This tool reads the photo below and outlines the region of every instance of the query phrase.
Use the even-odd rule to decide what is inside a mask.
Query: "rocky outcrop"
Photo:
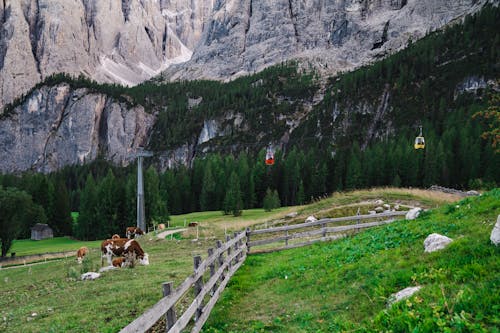
[[[348,0],[342,1],[254,0],[206,0],[194,1],[172,0],[102,0],[98,1],[76,0],[1,0],[0,8],[0,108],[51,74],[63,72],[75,75],[83,74],[100,82],[114,82],[126,85],[135,85],[166,70],[164,77],[168,79],[227,79],[261,70],[271,65],[291,59],[314,65],[320,73],[330,74],[355,68],[406,46],[408,42],[482,7],[489,0]]]
[[[220,0],[215,3],[212,15],[205,25],[202,37],[189,62],[169,68],[163,75],[167,80],[200,78],[215,79],[224,79],[258,71],[271,65],[291,59],[296,59],[314,65],[321,73],[330,74],[351,69],[367,63],[405,47],[409,40],[415,40],[422,37],[427,33],[481,8],[488,0],[381,0],[309,1],[287,0]]]
[[[148,0],[129,1],[101,0],[97,1],[77,0],[1,0],[0,8],[0,108],[51,74],[63,72],[75,75],[83,74],[100,82],[115,82],[126,85],[133,85],[139,83],[156,75],[172,64],[188,61],[201,35],[204,25],[212,10],[212,0],[193,1],[171,0],[152,1]]]
[[[21,105],[14,109],[13,112],[0,121],[0,172],[17,172],[31,169],[42,172],[54,171],[66,165],[89,162],[100,156],[118,165],[127,165],[132,159],[131,155],[137,147],[147,144],[148,137],[155,120],[154,116],[145,112],[142,106],[133,107],[124,102],[117,101],[101,93],[93,92],[87,89],[73,89],[67,84],[60,84],[53,87],[44,87],[34,90]]]

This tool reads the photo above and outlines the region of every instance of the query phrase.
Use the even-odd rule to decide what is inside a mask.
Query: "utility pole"
[[[144,150],[142,147],[138,147],[137,151],[134,157],[137,157],[138,161],[137,182],[137,227],[141,229],[145,232],[147,232],[145,222],[145,209],[144,197],[143,174],[142,170],[143,160],[144,157],[149,157],[154,156],[152,152]]]

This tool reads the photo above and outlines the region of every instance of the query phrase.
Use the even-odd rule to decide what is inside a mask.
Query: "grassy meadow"
[[[79,249],[82,246],[86,246],[89,248],[99,248],[102,241],[80,241],[66,237],[56,237],[51,239],[46,239],[38,241],[28,239],[24,240],[15,240],[12,247],[8,253],[16,253],[16,256],[20,256],[44,253],[57,252],[70,251]]]
[[[100,266],[99,242],[82,243],[62,238],[46,242],[16,241],[14,249],[17,253],[40,253],[66,250],[66,246],[87,245],[91,250],[89,260],[79,266],[73,257],[35,265],[0,269],[0,332],[117,332],[155,303],[161,298],[161,283],[172,280],[176,286],[192,273],[192,255],[206,256],[207,249],[214,246],[216,239],[222,239],[225,231],[231,233],[244,228],[280,220],[289,212],[296,211],[300,220],[314,213],[323,217],[348,214],[360,203],[380,199],[403,204],[433,207],[457,200],[456,197],[426,191],[389,189],[339,193],[306,206],[282,208],[271,212],[260,210],[244,211],[242,217],[223,216],[221,212],[206,212],[172,216],[172,226],[183,226],[185,220],[199,222],[199,239],[195,241],[195,227],[182,234],[182,239],[156,239],[150,234],[139,239],[140,244],[150,255],[150,265],[106,272],[96,281],[79,281],[79,275],[85,271],[97,271]],[[336,316],[340,310],[330,312],[329,301],[337,305],[343,298],[342,305],[356,301],[358,286],[368,283],[357,279],[365,274],[373,278],[386,279],[371,265],[359,272],[348,270],[343,273],[353,289],[337,300],[337,295],[331,292],[332,285],[341,283],[330,279],[332,266],[349,268],[364,257],[366,243],[381,247],[398,246],[417,236],[399,225],[386,227],[392,230],[389,237],[383,233],[384,228],[377,229],[378,235],[370,231],[342,241],[268,255],[251,255],[223,297],[206,330],[247,332],[262,331],[299,332],[305,324],[327,331],[319,321],[344,319]],[[363,288],[375,304],[363,305],[363,308],[377,309],[381,301],[377,298],[395,289],[394,284],[378,287],[379,296],[373,296],[369,287]],[[297,315],[297,324],[282,327],[293,309]],[[285,274],[289,283],[296,280],[299,273],[308,278],[297,284],[282,284]],[[395,259],[376,255],[370,262],[376,263]],[[251,294],[247,286],[258,288],[261,292]],[[364,310],[357,310],[357,318],[364,318]],[[323,282],[322,297],[317,295],[318,289]],[[394,277],[396,281],[407,281],[401,277]],[[494,213],[488,210],[484,215],[488,217]],[[361,237],[365,241],[351,243]],[[405,256],[399,263],[404,266]],[[483,228],[491,228],[487,222]],[[246,308],[242,313],[240,305]],[[182,303],[177,310],[182,311]]]
[[[500,188],[479,197],[468,198],[424,213],[415,221],[401,220],[389,225],[371,229],[342,240],[268,254],[250,256],[230,282],[205,326],[204,332],[317,332],[500,332],[500,248],[492,245],[488,239],[500,210]],[[424,253],[423,241],[430,233],[440,233],[455,240],[446,249],[431,253]],[[391,294],[410,286],[422,286],[421,290],[411,298],[388,307],[387,303]]]

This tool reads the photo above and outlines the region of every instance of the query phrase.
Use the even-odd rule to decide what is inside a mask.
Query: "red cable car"
[[[265,163],[267,165],[273,165],[274,163],[274,153],[270,147],[267,149]]]

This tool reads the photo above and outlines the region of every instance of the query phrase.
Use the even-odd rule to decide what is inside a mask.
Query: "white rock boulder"
[[[100,277],[101,275],[100,273],[92,272],[88,272],[81,275],[81,277],[82,280],[94,280]]]
[[[500,244],[500,215],[498,215],[496,224],[495,225],[491,233],[490,239],[493,244],[497,246]]]
[[[424,241],[424,244],[425,252],[429,252],[428,253],[443,249],[448,246],[448,244],[454,241],[450,238],[436,233],[432,233],[434,234],[430,234]]]
[[[312,222],[314,222],[318,220],[315,216],[312,215],[308,217],[307,218],[305,221],[305,223]]]
[[[289,219],[291,218],[295,218],[298,214],[297,212],[292,212],[287,214],[286,213],[285,218]]]
[[[396,293],[391,295],[388,300],[388,305],[390,306],[395,303],[408,298],[410,297],[417,292],[423,287],[419,286],[416,286],[414,287],[408,287]]]
[[[415,207],[415,208],[410,209],[405,216],[406,220],[413,220],[417,218],[422,210],[423,209],[419,207]]]

